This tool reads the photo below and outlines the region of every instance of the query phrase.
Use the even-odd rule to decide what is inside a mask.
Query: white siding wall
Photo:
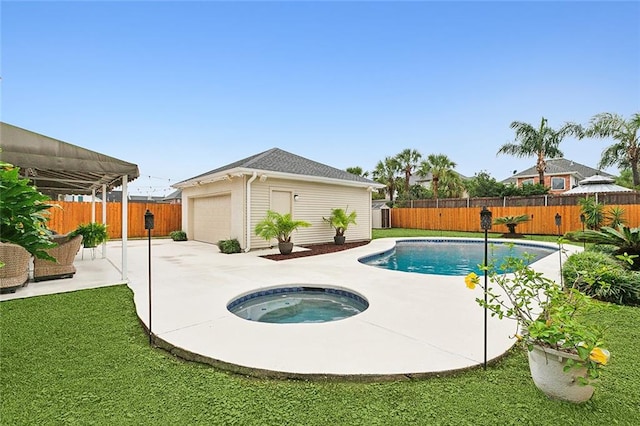
[[[308,244],[332,242],[335,231],[329,225],[322,221],[322,217],[329,217],[332,208],[348,208],[348,212],[357,211],[357,225],[351,225],[345,234],[347,241],[367,240],[371,238],[371,193],[365,188],[358,188],[309,182],[268,178],[264,183],[259,180],[253,181],[251,190],[252,198],[251,221],[251,249],[269,247],[269,243],[261,239],[254,234],[253,230],[257,222],[263,219],[270,206],[270,195],[272,190],[291,191],[298,196],[298,200],[293,202],[292,217],[297,220],[304,220],[309,222],[313,225],[308,228],[301,228],[293,234],[292,241],[296,244]]]

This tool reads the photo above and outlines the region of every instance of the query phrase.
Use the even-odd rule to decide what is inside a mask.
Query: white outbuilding
[[[330,215],[332,208],[343,208],[357,213],[356,225],[351,225],[345,234],[347,241],[371,240],[372,219],[371,208],[371,193],[384,185],[330,166],[313,161],[277,148],[269,150],[218,168],[173,185],[182,190],[182,215],[183,227],[189,239],[215,244],[224,239],[237,239],[244,250],[270,247],[274,242],[268,242],[255,235],[254,230],[256,224],[266,216],[267,210],[273,210],[282,213],[291,213],[293,219],[310,222],[312,226],[308,228],[301,228],[293,234],[292,241],[298,245],[332,242],[335,232],[322,218]]]

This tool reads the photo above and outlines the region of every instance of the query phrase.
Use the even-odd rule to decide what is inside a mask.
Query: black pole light
[[[555,225],[557,226],[558,230],[558,236],[559,254],[560,276],[561,286],[563,286],[562,265],[562,242],[560,238],[561,234],[561,232],[562,216],[558,213],[556,213],[555,218]]]
[[[148,310],[149,314],[148,321],[149,343],[152,345],[152,313],[151,282],[151,230],[154,229],[154,214],[147,209],[144,216],[144,221],[145,229],[148,230],[148,297]]]
[[[582,232],[584,232],[585,228],[586,217],[584,213],[581,213],[580,215],[580,219],[582,226]],[[583,239],[583,249],[586,248],[586,243]]]
[[[486,371],[487,365],[487,303],[488,273],[487,269],[488,265],[488,231],[492,226],[492,212],[484,205],[480,213],[480,221],[481,227],[484,231],[484,303],[484,360],[483,367]]]

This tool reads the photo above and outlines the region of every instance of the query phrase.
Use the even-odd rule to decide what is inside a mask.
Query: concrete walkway
[[[214,245],[190,241],[153,240],[152,248],[152,330],[160,345],[171,349],[178,354],[244,372],[244,368],[270,375],[301,376],[397,376],[429,374],[467,368],[482,364],[484,355],[483,312],[474,299],[483,295],[478,287],[474,292],[466,288],[463,277],[434,276],[385,270],[358,263],[357,258],[394,247],[395,239],[378,239],[367,245],[343,252],[276,262],[259,257],[265,251],[229,255],[221,254]],[[270,324],[243,320],[226,310],[227,304],[239,296],[267,287],[299,284],[339,287],[355,291],[368,299],[370,306],[364,313],[335,322],[304,324]],[[33,283],[13,294],[1,295],[0,300],[119,283],[120,242],[109,242],[107,259],[83,260],[75,262],[79,271],[73,279]],[[148,244],[143,241],[129,241],[128,284],[133,290],[138,315],[144,323],[148,324]],[[511,321],[488,318],[488,360],[499,357],[512,346],[515,324]],[[537,262],[533,266],[548,277],[559,281],[559,257],[556,253]]]

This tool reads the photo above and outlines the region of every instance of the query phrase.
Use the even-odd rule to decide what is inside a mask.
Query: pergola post
[[[127,267],[128,269],[127,260],[128,220],[128,191],[127,187],[128,181],[128,176],[123,174],[122,181],[122,201],[121,205],[122,207],[122,280],[127,282]]]
[[[106,226],[107,224],[107,189],[106,184],[102,184],[102,224]],[[105,240],[102,245],[102,259],[106,258],[107,252],[106,254],[107,249],[107,245]]]
[[[95,203],[96,193],[95,188],[92,188],[92,192],[91,194],[92,198],[91,203],[91,222],[94,223],[96,222],[95,205],[97,204]]]

